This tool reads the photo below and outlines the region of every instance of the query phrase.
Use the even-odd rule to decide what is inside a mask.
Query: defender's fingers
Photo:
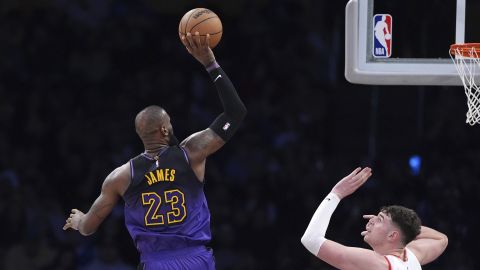
[[[368,215],[365,215],[361,216],[365,219],[370,219],[376,216],[374,215],[366,214]]]
[[[370,172],[365,173],[362,177],[362,181],[361,179],[362,184],[366,182],[372,175],[372,173]]]
[[[358,167],[352,171],[351,174],[348,175],[348,177],[352,177],[358,174],[358,172],[362,171],[361,170],[361,167]]]
[[[357,171],[361,168],[357,168],[354,172],[356,171],[358,172],[354,175],[350,175],[348,179],[349,182],[352,183],[356,183],[359,181],[363,181],[363,178],[370,173],[371,169],[367,167],[365,167],[361,171]]]
[[[370,168],[362,170],[356,177],[353,177],[357,179],[355,180],[365,181],[372,175],[371,170]]]
[[[357,180],[354,180],[353,185],[357,188],[358,188],[364,184],[369,178],[372,174],[368,172],[369,173],[365,173],[361,175],[360,176]]]
[[[364,178],[368,178],[371,174],[371,168],[367,167],[365,167],[365,168],[361,170],[358,174],[353,177],[354,181],[360,180],[364,180]]]

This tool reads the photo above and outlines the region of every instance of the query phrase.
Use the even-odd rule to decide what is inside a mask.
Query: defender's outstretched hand
[[[371,168],[367,167],[362,169],[358,166],[352,173],[345,177],[341,180],[333,187],[332,192],[336,194],[340,199],[342,199],[356,191],[357,189],[365,183],[372,174]]]
[[[66,221],[66,223],[63,228],[63,230],[68,230],[66,229],[71,228],[75,230],[79,230],[79,226],[81,219],[84,215],[84,213],[76,209],[72,209],[69,217]]]
[[[208,34],[204,37],[199,35],[199,32],[195,32],[195,34],[188,33],[180,38],[181,39],[186,48],[189,53],[193,56],[204,66],[206,66],[214,62],[215,62],[215,57],[210,47],[209,43],[210,39],[210,35]]]

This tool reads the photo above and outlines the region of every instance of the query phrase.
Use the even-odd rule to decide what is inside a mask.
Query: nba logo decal
[[[230,126],[230,123],[228,122],[223,126],[223,130],[226,131],[227,131]]]
[[[375,14],[373,20],[373,57],[378,58],[387,58],[391,56],[392,48],[392,19],[391,15],[387,14]]]

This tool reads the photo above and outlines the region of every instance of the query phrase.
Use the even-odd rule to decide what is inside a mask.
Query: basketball
[[[196,8],[189,11],[184,15],[180,21],[178,30],[180,39],[189,32],[193,35],[198,31],[201,37],[205,38],[206,34],[210,34],[210,48],[214,48],[219,42],[222,36],[223,31],[222,24],[220,19],[215,13],[208,9],[204,8]]]

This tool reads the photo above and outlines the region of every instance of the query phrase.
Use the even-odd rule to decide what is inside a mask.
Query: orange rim
[[[450,54],[455,56],[459,55],[464,57],[475,58],[479,58],[480,52],[480,43],[466,43],[464,44],[452,44],[450,47]],[[473,55],[472,52],[476,52]]]

